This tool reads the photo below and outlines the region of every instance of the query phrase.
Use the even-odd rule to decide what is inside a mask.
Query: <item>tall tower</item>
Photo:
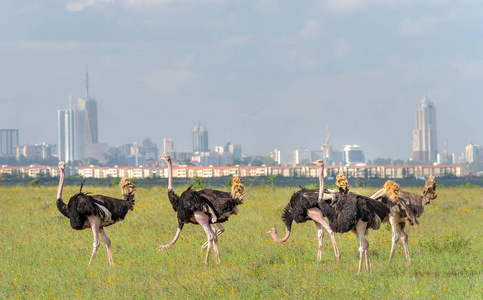
[[[0,132],[0,156],[15,156],[17,152],[17,147],[19,144],[19,130],[17,129],[1,129]]]
[[[438,152],[437,147],[436,113],[436,110],[432,102],[429,101],[426,94],[420,102],[420,107],[417,109],[416,116],[415,130],[413,132],[413,139],[412,148],[413,152],[412,157],[414,161],[425,163],[436,161]]]
[[[59,160],[70,162],[76,159],[75,154],[75,115],[74,110],[69,108],[64,110],[58,110],[58,145],[57,147]]]
[[[89,82],[88,69],[86,65],[86,80],[85,84],[86,92],[86,99],[78,98],[75,108],[76,122],[75,120],[76,136],[76,159],[82,159],[91,156],[92,149],[94,144],[98,144],[98,126],[97,107],[97,103],[95,99],[90,98],[89,93]]]
[[[99,153],[101,145],[98,144],[98,130],[97,101],[89,97],[89,83],[88,70],[86,65],[86,80],[85,84],[86,92],[86,99],[78,98],[76,102],[72,103],[71,95],[69,98],[69,109],[58,110],[58,152],[60,160],[70,161],[82,159],[89,157],[101,157]]]
[[[209,151],[208,144],[208,132],[206,128],[200,123],[194,127],[193,132],[193,152],[207,152]]]

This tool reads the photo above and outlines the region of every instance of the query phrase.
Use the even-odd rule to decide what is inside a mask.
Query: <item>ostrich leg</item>
[[[163,245],[159,246],[158,251],[163,251],[167,249],[168,249],[174,245],[179,237],[181,232],[184,225],[185,224],[178,220],[178,227],[175,235],[173,239],[169,244],[165,245]]]
[[[398,227],[401,234],[401,239],[402,239],[405,251],[406,261],[407,259],[407,265],[409,265],[411,264],[411,260],[408,245],[408,234],[404,231],[405,223],[398,223],[399,227]]]
[[[108,257],[109,263],[110,266],[114,266],[111,249],[111,242],[103,228],[100,228],[99,232],[104,243],[106,245]]]
[[[367,223],[360,220],[359,220],[355,227],[357,234],[357,236],[360,242],[360,249],[359,247],[360,257],[358,271],[358,275],[359,275],[362,268],[362,263],[364,255],[365,257],[366,263],[366,267],[369,271],[370,267],[370,261],[368,253],[368,246],[369,246],[368,242],[365,237],[365,234]]]
[[[89,216],[88,219],[90,225],[93,233],[94,239],[93,247],[93,251],[89,262],[90,267],[97,253],[97,251],[100,245],[99,236],[100,224],[101,222],[99,217]]]
[[[225,230],[225,229],[222,225],[221,223],[216,223],[217,227],[220,228],[216,231],[216,235],[217,237],[222,234]],[[204,243],[201,247],[202,250],[207,247],[208,243],[208,241]],[[215,228],[213,224],[211,227],[213,231],[214,232],[215,232]]]
[[[322,257],[322,253],[323,239],[324,233],[322,227],[320,223],[316,221],[314,221],[316,225],[317,229],[318,241],[319,241],[318,248],[317,262],[320,262]]]
[[[197,222],[202,226],[205,231],[206,232],[208,241],[207,252],[205,260],[205,264],[208,265],[208,261],[212,246],[214,248],[216,263],[219,264],[221,263],[219,252],[218,250],[217,239],[216,235],[212,229],[211,225],[209,223],[209,216],[203,212],[197,211],[193,214]]]
[[[388,263],[390,263],[394,254],[396,246],[399,240],[399,227],[396,218],[392,215],[390,215],[389,220],[391,225],[392,233],[392,244],[389,259]]]
[[[314,208],[307,210],[307,214],[310,218],[316,222],[317,229],[319,230],[319,226],[317,226],[317,222],[318,223],[324,227],[329,234],[331,238],[334,250],[335,257],[336,257],[338,261],[340,257],[340,255],[337,244],[335,238],[335,234],[323,217],[323,216],[322,212],[318,209],[312,209]],[[321,245],[323,236],[323,232],[321,233],[322,237],[321,239],[319,234],[319,247],[321,250]],[[320,261],[320,259],[317,260]]]

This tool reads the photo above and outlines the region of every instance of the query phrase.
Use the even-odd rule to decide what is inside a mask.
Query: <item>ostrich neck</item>
[[[323,201],[324,186],[324,179],[323,172],[324,168],[323,167],[319,167],[319,186],[320,184],[319,193],[319,201]]]
[[[168,166],[168,190],[173,190],[172,185],[172,163],[169,161],[167,162]]]
[[[60,175],[58,191],[57,195],[57,199],[61,199],[62,197],[62,193],[64,180],[65,174],[63,169],[60,169]]]
[[[290,236],[290,229],[289,231],[286,227],[286,232],[285,236],[281,239],[278,237],[276,232],[274,232],[273,231],[272,236],[275,242],[282,243],[286,241]]]

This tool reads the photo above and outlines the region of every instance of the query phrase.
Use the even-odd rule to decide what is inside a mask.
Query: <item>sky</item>
[[[443,152],[443,136],[446,134],[448,153],[462,152],[467,144],[483,144],[483,102],[481,98],[483,93],[483,1],[419,0],[322,0],[314,1],[248,0],[22,0],[2,0],[0,4],[0,128],[19,128],[20,144],[57,143],[57,110],[68,108],[70,93],[74,100],[85,95],[86,64],[89,70],[89,95],[98,101],[99,141],[114,146],[150,138],[162,150],[163,137],[173,138],[175,150],[192,150],[192,129],[200,122],[209,130],[209,148],[224,144],[228,138],[233,144],[241,144],[246,155],[268,155],[271,149],[290,150],[296,148],[319,149],[326,139],[325,128],[329,125],[331,144],[338,150],[346,144],[357,144],[363,147],[367,159],[384,158],[407,159],[411,157],[412,132],[415,128],[415,112],[425,94],[436,108],[439,153]]]

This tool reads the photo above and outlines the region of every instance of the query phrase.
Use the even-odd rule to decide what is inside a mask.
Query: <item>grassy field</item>
[[[200,226],[186,225],[176,245],[168,251],[157,253],[158,246],[169,242],[174,235],[177,225],[176,216],[168,202],[166,188],[138,188],[135,208],[125,220],[105,229],[112,241],[115,267],[109,268],[105,248],[102,243],[92,267],[87,267],[92,249],[92,234],[90,230],[76,231],[70,228],[69,221],[58,212],[55,203],[56,187],[9,187],[0,189],[0,299],[28,298],[87,299],[131,298],[172,299],[220,298],[225,299],[281,298],[288,299],[317,298],[379,299],[386,298],[426,298],[478,299],[483,295],[482,270],[483,249],[481,230],[483,223],[483,189],[478,187],[444,188],[438,187],[438,199],[424,210],[419,227],[408,228],[412,265],[406,266],[403,247],[399,243],[393,262],[388,266],[387,261],[391,243],[391,233],[388,226],[383,225],[379,231],[370,231],[368,237],[373,268],[356,276],[359,252],[357,238],[351,233],[336,236],[342,258],[338,263],[334,256],[329,236],[325,235],[322,261],[317,264],[317,235],[314,223],[294,224],[291,238],[284,244],[275,243],[265,232],[275,226],[281,235],[285,232],[280,215],[295,188],[247,188],[245,202],[225,226],[226,231],[218,238],[222,264],[216,265],[212,254],[209,267],[203,264],[205,253],[199,249],[207,237]],[[120,196],[118,188],[87,187],[83,190],[100,194]],[[63,195],[66,200],[77,191],[79,187],[66,187]],[[352,189],[357,193],[368,195],[373,189]]]

